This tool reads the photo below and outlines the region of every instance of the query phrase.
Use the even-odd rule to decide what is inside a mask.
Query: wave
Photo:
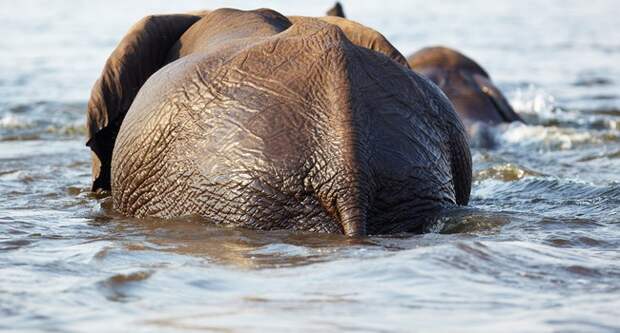
[[[508,90],[506,94],[512,106],[522,117],[529,124],[547,126],[555,126],[606,130],[604,129],[617,130],[620,128],[620,110],[616,107],[603,104],[604,105],[598,105],[592,102],[602,97],[598,95],[588,95],[588,108],[583,108],[583,97],[577,99],[580,103],[572,103],[574,106],[561,105],[559,101],[550,93],[544,88],[531,84],[527,85]],[[615,100],[618,96],[604,95],[610,99]]]
[[[85,110],[85,105],[80,103],[35,102],[37,103],[10,105],[0,105],[0,141],[19,141],[34,140],[61,139],[79,137],[85,135],[86,131],[84,124]]]
[[[617,131],[591,130],[553,126],[531,125],[526,125],[519,123],[513,123],[504,127],[503,131],[499,131],[498,141],[505,145],[518,146],[526,148],[531,148],[539,150],[568,150],[591,144],[603,144],[613,142],[620,142],[620,133]]]
[[[472,190],[472,206],[480,208],[502,209],[508,207],[514,211],[533,213],[556,218],[567,218],[571,219],[585,217],[590,219],[595,218],[601,221],[611,222],[615,223],[620,222],[620,183],[613,181],[603,185],[598,185],[578,179],[562,179],[551,176],[533,176],[511,181],[507,181],[490,178],[478,180]]]
[[[511,105],[518,113],[526,118],[533,116],[540,118],[552,118],[556,117],[555,112],[557,105],[555,97],[542,88],[532,84],[528,84],[527,86],[508,92],[507,96]]]
[[[543,174],[518,165],[513,163],[502,163],[477,171],[474,176],[474,180],[478,182],[489,179],[493,179],[503,181],[516,181],[528,176],[542,176]]]

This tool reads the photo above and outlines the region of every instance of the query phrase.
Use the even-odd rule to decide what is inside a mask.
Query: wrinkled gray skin
[[[474,145],[490,148],[496,145],[491,131],[493,126],[503,123],[508,123],[518,121],[523,122],[520,116],[515,112],[501,92],[493,83],[487,72],[478,64],[470,58],[453,49],[442,47],[429,47],[416,52],[408,58],[408,63],[412,69],[428,78],[440,87],[453,104],[456,111],[465,125]]]
[[[135,25],[113,52],[92,92],[88,113],[89,145],[93,151],[93,190],[111,190],[114,209],[127,216],[171,218],[190,215],[201,216],[211,222],[266,230],[285,229],[340,233],[352,236],[409,231],[420,232],[429,218],[444,208],[468,204],[471,184],[471,159],[465,131],[448,100],[434,85],[409,69],[404,58],[377,32],[342,18],[285,17],[271,10],[242,11],[223,9],[191,15],[149,16]]]

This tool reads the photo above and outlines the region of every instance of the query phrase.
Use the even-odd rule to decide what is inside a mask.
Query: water
[[[473,150],[475,179],[470,209],[448,212],[429,234],[385,236],[355,242],[337,235],[262,232],[209,226],[196,221],[128,220],[110,212],[108,200],[88,193],[90,174],[89,153],[84,144],[84,114],[89,92],[111,50],[131,24],[146,14],[229,6],[245,8],[270,7],[292,14],[318,15],[331,6],[331,2],[293,3],[289,1],[261,2],[155,1],[55,2],[28,0],[0,2],[0,155],[0,330],[99,331],[318,331],[441,331],[620,332],[620,101],[620,32],[617,16],[620,6],[615,0],[567,1],[472,1],[412,2],[344,1],[348,16],[380,30],[406,55],[428,45],[444,44],[458,49],[482,63],[530,125],[512,124],[496,131],[501,147],[494,151]]]

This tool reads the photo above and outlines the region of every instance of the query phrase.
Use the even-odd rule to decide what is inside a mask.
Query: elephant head
[[[88,109],[89,145],[93,152],[93,189],[111,189],[114,210],[136,217],[153,216],[165,218],[195,215],[212,222],[261,229],[289,229],[343,233],[350,236],[403,231],[420,231],[426,219],[445,207],[468,204],[471,182],[471,159],[465,131],[449,101],[432,83],[410,70],[401,54],[378,32],[341,18],[287,17],[268,9],[249,11],[222,9],[196,15],[148,16],[132,28],[112,54],[94,87]]]
[[[429,47],[416,52],[407,59],[412,69],[430,79],[441,88],[453,104],[455,109],[468,129],[471,136],[475,136],[476,131],[485,126],[518,121],[523,121],[510,105],[499,89],[493,83],[487,72],[473,60],[455,50],[444,47]]]

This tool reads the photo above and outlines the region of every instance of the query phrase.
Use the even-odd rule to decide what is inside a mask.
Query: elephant
[[[458,51],[445,47],[438,46],[421,49],[408,58],[408,63],[413,70],[425,76],[438,85],[451,101],[456,111],[464,123],[473,142],[484,148],[491,148],[496,145],[489,131],[489,126],[505,123],[516,122],[524,122],[514,110],[501,92],[493,83],[488,73],[475,61]]]
[[[334,6],[326,12],[326,15],[329,16],[334,16],[344,18],[346,17],[344,10],[340,2],[336,2]]]
[[[170,219],[194,215],[209,223],[264,230],[285,229],[313,232],[339,233],[352,237],[403,232],[421,232],[443,210],[469,203],[472,178],[471,156],[466,131],[446,96],[432,82],[410,70],[404,57],[379,32],[340,17],[285,16],[270,9],[251,10],[220,9],[195,13],[147,16],[134,25],[111,54],[91,92],[87,113],[88,145],[92,151],[93,191],[109,191],[114,211],[126,216]]]
[[[408,65],[415,71],[425,76],[439,86],[453,104],[457,113],[466,126],[470,139],[470,144],[484,148],[493,148],[498,144],[492,133],[493,126],[503,123],[520,122],[524,123],[523,119],[516,113],[501,92],[493,83],[488,73],[472,59],[457,51],[446,47],[437,46],[424,48],[413,54],[408,59]],[[332,16],[345,17],[344,10],[338,1],[327,13]]]

